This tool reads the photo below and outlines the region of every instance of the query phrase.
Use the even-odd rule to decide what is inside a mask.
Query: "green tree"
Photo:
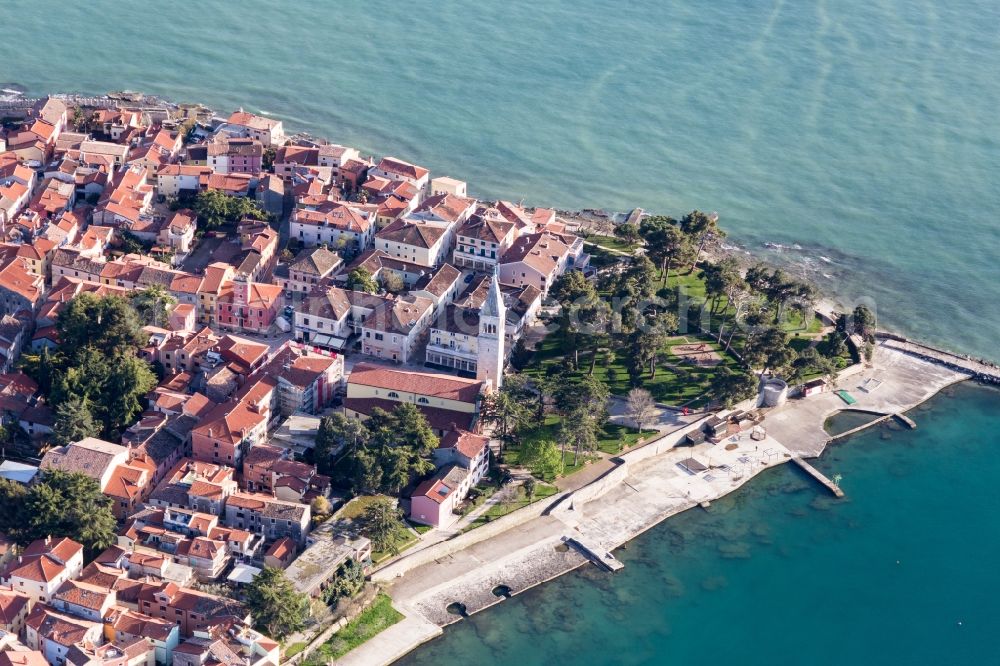
[[[95,422],[86,396],[71,395],[56,408],[55,412],[56,420],[53,432],[53,439],[56,444],[62,446],[79,441],[87,437],[95,437],[100,433],[101,427]]]
[[[376,407],[360,429],[337,416],[326,423],[331,434],[323,436],[345,443],[347,449],[335,469],[338,479],[356,492],[396,492],[413,480],[430,472],[434,468],[429,459],[439,441],[423,413],[412,404],[400,403],[391,413]],[[324,444],[317,454],[317,459],[323,455]]]
[[[556,443],[550,440],[530,438],[521,444],[521,463],[530,470],[537,477],[552,480],[563,473],[564,463],[559,448]]]
[[[553,284],[548,295],[565,307],[580,300],[595,298],[597,294],[593,283],[585,277],[581,271],[569,270],[560,275]]]
[[[0,476],[0,533],[9,534],[16,539],[23,526],[20,519],[22,515],[24,502],[28,493],[27,487],[19,483]]]
[[[693,271],[705,247],[710,244],[724,238],[726,234],[717,224],[718,217],[714,214],[708,215],[696,210],[683,217],[680,223],[680,227],[692,240],[696,248],[692,258],[689,273]]]
[[[529,503],[532,502],[537,488],[536,480],[532,477],[528,477],[523,484],[525,492],[527,498]]]
[[[291,634],[303,630],[309,615],[309,599],[307,595],[297,592],[282,570],[266,565],[247,587],[245,593],[246,603],[257,628],[270,637],[281,640]]]
[[[824,356],[828,358],[834,359],[846,356],[848,352],[847,346],[841,333],[837,331],[832,331],[824,337],[824,338],[817,346],[817,351]]]
[[[714,315],[718,309],[723,297],[729,293],[733,285],[738,283],[741,279],[738,263],[733,259],[728,258],[716,263],[707,263],[699,274],[699,278],[705,282],[706,296],[710,299],[711,305],[710,312]]]
[[[126,350],[134,350],[146,342],[141,330],[142,325],[136,312],[125,298],[118,296],[98,297],[90,293],[83,293],[72,299],[60,312],[56,325],[60,342],[60,350],[71,360],[76,351],[88,347],[96,348],[107,355]]]
[[[18,515],[19,529],[14,532],[19,542],[26,543],[51,535],[66,536],[82,544],[90,555],[94,555],[115,543],[117,523],[112,512],[112,500],[102,493],[96,481],[83,474],[58,470],[43,471],[41,479],[32,486],[25,497]]]
[[[426,417],[415,405],[408,403],[400,403],[391,412],[392,426],[395,430],[395,440],[397,444],[413,450],[417,455],[426,456],[431,454],[439,445],[439,439],[430,425]]]
[[[770,370],[779,371],[789,365],[794,359],[796,355],[789,345],[787,332],[773,326],[748,340],[744,355],[744,360],[754,367],[761,367],[761,375],[765,374]]]
[[[350,598],[356,596],[364,586],[365,577],[363,568],[361,564],[352,559],[348,559],[339,566],[335,576],[324,592],[324,601],[328,604],[336,603],[340,598]]]
[[[126,229],[118,229],[117,232],[119,245],[122,251],[126,254],[148,254],[152,245],[145,243],[138,237]]]
[[[50,395],[53,380],[57,367],[58,359],[54,358],[47,347],[42,347],[38,354],[22,353],[18,365],[21,370],[37,382],[39,386],[39,392],[43,395]]]
[[[357,267],[349,273],[347,282],[348,286],[351,290],[363,292],[371,294],[377,294],[379,290],[379,285],[368,270],[362,267]]]
[[[380,498],[367,505],[362,518],[362,533],[371,540],[374,550],[383,552],[388,551],[394,554],[398,553],[397,544],[399,530],[401,526],[400,520],[402,516],[400,509],[391,501],[385,498]]]
[[[269,146],[264,149],[262,156],[262,169],[266,172],[271,172],[273,169],[274,162],[276,155],[276,148],[273,146]]]
[[[254,201],[245,197],[236,197],[217,190],[209,190],[197,193],[191,207],[197,213],[200,227],[209,229],[213,229],[228,224],[234,224],[245,218],[260,220],[268,220],[267,213]]]
[[[397,273],[390,271],[384,271],[381,280],[381,286],[385,291],[396,294],[403,292],[406,288],[404,281]]]
[[[326,475],[331,473],[333,462],[332,457],[335,451],[342,447],[346,447],[353,451],[369,440],[370,434],[364,423],[359,420],[346,417],[343,413],[336,412],[322,418],[320,424],[315,442],[314,457],[319,473]]]
[[[633,223],[625,223],[618,225],[615,229],[615,235],[623,240],[629,245],[636,245],[640,239],[640,229],[638,225]]]
[[[141,291],[134,292],[131,298],[131,302],[139,317],[141,322],[147,325],[162,327],[166,325],[171,306],[176,305],[176,299],[160,284],[154,284]]]
[[[873,343],[875,339],[875,332],[877,328],[877,320],[873,311],[864,305],[859,305],[854,309],[852,317],[852,332],[861,336],[865,342]]]
[[[157,385],[156,377],[148,363],[133,355],[124,355],[117,358],[111,366],[111,371],[103,393],[104,433],[116,441],[123,431],[131,425],[142,411],[146,394]]]
[[[483,401],[480,417],[484,424],[492,425],[494,429],[493,434],[501,443],[500,452],[501,462],[505,448],[517,442],[520,431],[526,426],[530,417],[527,404],[519,399],[515,388],[509,388],[506,383],[499,391],[495,391],[487,395]]]
[[[646,242],[648,255],[659,267],[663,283],[667,284],[670,268],[675,265],[680,265],[691,260],[694,253],[691,238],[680,229],[672,218],[664,218],[664,222],[654,223],[644,220],[644,226],[649,222],[649,227],[643,233]]]
[[[585,407],[579,407],[569,414],[568,418],[564,420],[561,431],[561,436],[564,442],[570,443],[573,447],[574,453],[573,466],[578,465],[580,453],[585,452],[590,453],[597,449],[597,433],[604,421],[598,416]]]
[[[758,379],[752,374],[743,370],[736,371],[724,366],[719,366],[712,378],[709,388],[709,393],[714,399],[727,408],[739,402],[753,397],[757,391]]]

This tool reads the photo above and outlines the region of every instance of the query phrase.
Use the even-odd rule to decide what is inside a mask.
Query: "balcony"
[[[432,341],[427,344],[427,351],[437,353],[446,356],[474,360],[478,359],[478,351],[468,349],[461,347],[454,347],[443,344],[436,344]]]

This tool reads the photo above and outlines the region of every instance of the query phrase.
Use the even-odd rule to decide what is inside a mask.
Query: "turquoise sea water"
[[[824,488],[789,465],[768,472],[729,497],[713,502],[709,511],[695,509],[670,519],[616,553],[626,567],[613,577],[590,566],[529,591],[446,629],[445,635],[399,662],[402,666],[522,664],[664,665],[737,664],[744,666],[823,666],[897,664],[936,666],[1000,663],[996,629],[1000,624],[1000,568],[1000,533],[996,528],[996,511],[1000,504],[1000,391],[961,385],[910,414],[919,423],[916,431],[877,429],[834,446],[816,465],[828,475],[839,473],[848,498],[836,501]]]
[[[992,0],[813,0],[717,1],[637,0],[619,4],[592,0],[439,0],[419,4],[377,0],[295,2],[207,0],[196,2],[5,0],[0,5],[0,83],[16,83],[31,92],[137,89],[228,110],[240,105],[287,119],[287,124],[380,154],[391,153],[468,180],[474,194],[566,207],[646,208],[680,214],[694,207],[717,211],[736,240],[757,251],[767,241],[804,248],[782,253],[846,299],[874,298],[888,324],[958,349],[997,358],[992,340],[1000,327],[999,188],[1000,154],[1000,4]]]

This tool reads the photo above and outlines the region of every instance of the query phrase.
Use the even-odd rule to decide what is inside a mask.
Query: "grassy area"
[[[619,424],[608,423],[604,426],[602,435],[598,443],[599,450],[610,455],[615,455],[637,444],[640,439],[655,434],[656,430],[644,430],[641,435],[635,428],[630,427]]]
[[[633,446],[639,441],[640,435],[634,428],[612,423],[606,423],[598,435],[597,447],[599,451],[612,455],[619,453],[625,448]],[[548,415],[543,425],[535,428],[524,435],[525,440],[535,440],[546,439],[557,443],[561,442],[560,433],[562,422],[558,416]],[[582,468],[594,458],[582,452],[575,466],[573,463],[574,459],[574,453],[572,449],[567,448],[563,455],[564,469],[562,476],[569,476]],[[505,450],[505,463],[517,467],[520,463],[520,450],[513,448]],[[642,436],[647,436],[655,432],[651,430],[645,430]],[[547,482],[555,479],[547,478]]]
[[[394,555],[405,550],[418,542],[418,537],[411,532],[403,522],[399,522],[395,537],[396,553],[391,550],[379,551],[373,550],[371,556],[373,564],[379,564]]]
[[[284,655],[286,659],[294,656],[299,653],[306,648],[307,644],[306,642],[297,642],[288,646],[285,651]]]
[[[621,256],[602,247],[593,245],[587,245],[586,250],[590,257],[589,265],[594,268],[598,269],[614,265],[618,263],[622,260]]]
[[[339,658],[401,620],[404,616],[392,607],[390,598],[384,594],[379,594],[373,604],[335,634],[310,657],[309,663],[328,663]]]
[[[371,496],[363,495],[354,498],[334,514],[337,519],[350,520],[360,519],[369,505],[381,499],[386,499],[394,503],[397,499],[383,495],[373,495]]]
[[[416,531],[419,535],[423,535],[433,529],[431,526],[421,524],[408,521],[407,520],[407,524]]]
[[[612,236],[596,234],[592,234],[585,237],[585,242],[600,246],[609,249],[627,253],[632,253],[639,245],[633,244],[628,243],[623,239],[616,236]]]
[[[641,379],[643,388],[647,389],[657,401],[676,406],[684,405],[704,394],[719,367],[727,366],[735,370],[739,365],[734,357],[723,353],[722,346],[713,341],[692,336],[671,338],[664,350],[654,376],[646,369]],[[625,396],[632,387],[626,365],[626,356],[622,353],[616,354],[614,360],[609,360],[608,351],[600,350],[593,374],[607,386],[613,395]],[[547,376],[550,367],[560,366],[562,346],[560,333],[556,331],[541,341],[524,373],[534,377]],[[670,350],[673,346],[687,342],[704,343],[723,358],[718,366],[700,366],[686,362]],[[591,351],[580,353],[580,368],[573,374],[579,377],[589,372]]]
[[[468,526],[461,531],[465,532],[474,529],[523,507],[556,494],[559,490],[553,485],[541,483],[536,485],[534,497],[529,501],[522,485],[516,488],[516,497],[507,502],[503,502],[492,505],[483,514],[479,516]]]
[[[381,499],[387,499],[395,504],[396,499],[382,495],[374,495],[372,496],[357,496],[340,509],[334,516],[336,520],[353,521],[362,519],[368,506]],[[400,552],[412,546],[418,541],[418,537],[411,530],[406,522],[402,521],[398,521],[395,538],[396,548]],[[372,560],[375,565],[394,555],[391,550],[378,551],[372,551]]]

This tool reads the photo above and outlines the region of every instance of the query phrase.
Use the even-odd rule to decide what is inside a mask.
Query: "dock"
[[[794,456],[792,459],[798,466],[811,476],[828,488],[837,498],[841,498],[845,497],[845,493],[834,483],[814,467],[799,456]]]
[[[917,425],[915,421],[906,415],[901,413],[898,413],[893,416],[909,428],[912,429],[916,429]]]
[[[624,568],[624,564],[615,558],[612,553],[598,544],[580,537],[567,538],[567,542],[575,547],[596,564],[613,573],[618,571]]]

